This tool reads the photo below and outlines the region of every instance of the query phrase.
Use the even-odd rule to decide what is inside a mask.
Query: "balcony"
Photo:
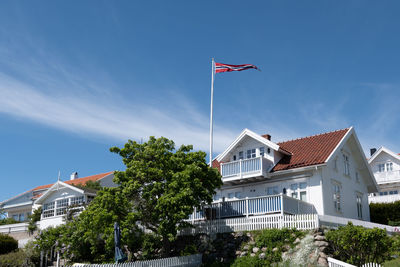
[[[394,194],[394,195],[370,196],[368,197],[369,203],[389,203],[393,202],[398,201],[400,200],[400,194]]]
[[[257,158],[246,159],[225,163],[221,163],[221,173],[223,182],[226,182],[241,179],[245,179],[253,177],[267,177],[267,171],[273,164],[264,157],[255,157]]]
[[[229,201],[216,202],[204,207],[199,211],[195,209],[192,215],[189,216],[189,221],[209,219],[216,219],[236,217],[246,217],[258,215],[273,214],[315,214],[316,212],[314,206],[307,202],[281,194],[277,195],[267,196],[262,197],[248,198]]]
[[[394,171],[380,172],[374,173],[376,180],[376,181],[378,184],[387,183],[400,182],[400,171],[398,170]]]

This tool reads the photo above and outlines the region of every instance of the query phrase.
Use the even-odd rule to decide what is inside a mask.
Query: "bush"
[[[5,225],[10,224],[21,223],[17,221],[12,218],[2,218],[4,219],[0,219],[0,225]]]
[[[270,266],[270,263],[267,261],[260,259],[257,257],[246,256],[244,257],[237,258],[231,266],[234,267],[259,267]]]
[[[334,251],[334,258],[359,266],[360,266],[366,263],[373,262],[381,263],[390,258],[390,253],[393,242],[387,234],[385,230],[376,228],[371,229],[367,229],[361,226],[354,226],[350,221],[348,225],[340,227],[336,230],[329,231],[326,235],[327,240],[330,241]]]
[[[0,254],[5,254],[13,251],[17,249],[18,247],[18,241],[16,240],[12,237],[4,234],[0,234]]]
[[[29,258],[23,250],[19,250],[17,251],[2,255],[0,255],[0,266],[5,267],[26,267],[35,266],[35,264],[30,261]]]
[[[389,221],[396,222],[400,222],[400,201],[395,201],[397,202],[389,203],[371,203],[370,206],[370,217],[372,222],[388,225]]]

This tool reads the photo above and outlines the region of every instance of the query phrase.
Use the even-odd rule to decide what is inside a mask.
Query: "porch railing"
[[[389,203],[393,202],[398,201],[400,200],[400,194],[396,194],[392,195],[386,195],[370,196],[368,197],[369,203]]]
[[[242,177],[243,175],[252,173],[259,172],[260,174],[267,169],[267,159],[266,159],[262,157],[257,157],[255,158],[245,159],[221,164],[221,174],[223,178],[235,176],[239,176]]]
[[[395,182],[400,182],[400,170],[398,170],[394,171],[380,172],[374,173],[374,175],[378,184],[380,183]]]
[[[311,214],[316,213],[314,206],[312,204],[281,194],[278,195],[267,196],[261,197],[249,198],[227,201],[223,201],[210,204],[212,205],[205,206],[200,210],[195,209],[194,213],[190,215],[189,220],[219,219],[224,218],[244,216],[248,217],[253,215],[274,214]]]

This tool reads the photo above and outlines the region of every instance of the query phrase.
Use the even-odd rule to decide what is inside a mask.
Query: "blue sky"
[[[274,142],[354,126],[365,150],[383,145],[400,153],[398,137],[400,126],[399,84],[400,48],[398,1],[146,1],[3,1],[0,10],[0,117],[1,173],[0,201],[39,185],[54,182],[60,169],[62,179],[67,179],[72,171],[78,171],[80,177],[123,168],[120,159],[107,150],[113,145],[122,146],[128,139],[141,140],[151,135],[171,138],[178,144],[193,144],[196,150],[208,150],[208,140],[211,57],[218,62],[233,64],[253,63],[263,70],[218,74],[215,83],[214,107],[215,125],[215,153],[221,152],[244,127],[261,134],[270,133]]]

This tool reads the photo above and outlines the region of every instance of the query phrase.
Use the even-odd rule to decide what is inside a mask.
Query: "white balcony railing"
[[[400,200],[400,194],[396,194],[392,195],[388,195],[370,196],[368,197],[369,203],[389,203],[393,202],[398,201]]]
[[[255,157],[257,158],[245,159],[221,164],[221,174],[223,179],[228,178],[245,178],[251,176],[262,176],[263,174],[271,164],[266,158],[260,157]]]
[[[243,216],[249,217],[254,215],[275,214],[312,214],[316,213],[314,206],[307,202],[281,194],[277,195],[267,196],[262,197],[248,198],[218,202],[216,202],[204,207],[200,210],[195,209],[194,213],[190,215],[189,220],[215,219]]]
[[[400,182],[400,170],[395,170],[397,171],[380,172],[374,173],[374,175],[378,184],[383,183],[396,182]]]

